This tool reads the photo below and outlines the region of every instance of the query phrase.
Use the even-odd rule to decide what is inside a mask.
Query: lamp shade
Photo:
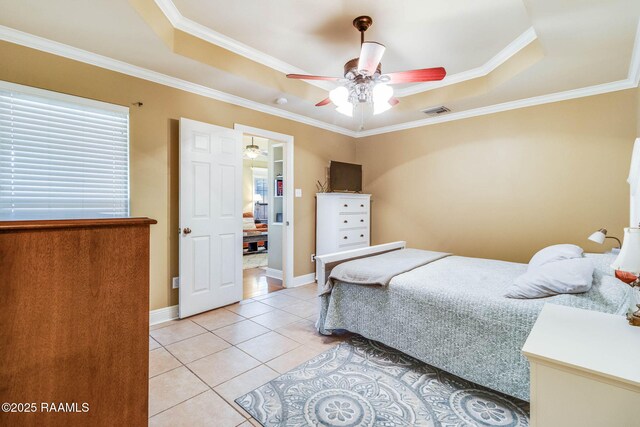
[[[619,254],[611,266],[613,269],[640,275],[640,228],[625,228],[623,244]]]
[[[588,237],[588,240],[592,241],[599,244],[603,244],[605,240],[607,232],[607,230],[605,229],[599,229],[599,230],[595,232]]]

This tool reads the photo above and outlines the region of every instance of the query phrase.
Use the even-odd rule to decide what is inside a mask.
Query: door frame
[[[286,158],[284,170],[285,188],[285,202],[283,216],[284,230],[283,243],[284,241],[283,260],[283,287],[294,287],[294,198],[294,137],[289,135],[235,123],[234,128],[242,133],[265,138],[286,145]]]

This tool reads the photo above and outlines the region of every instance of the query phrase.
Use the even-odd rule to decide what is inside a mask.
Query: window
[[[0,82],[0,220],[84,218],[120,217],[129,215],[129,117],[128,108],[4,82]]]
[[[268,171],[266,168],[252,167],[253,174],[254,192],[254,218],[260,220],[267,221],[267,204],[268,190],[267,181]]]

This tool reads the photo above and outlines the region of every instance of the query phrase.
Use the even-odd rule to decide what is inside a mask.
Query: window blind
[[[4,82],[0,82],[0,220],[120,217],[129,215],[129,114],[127,108]]]

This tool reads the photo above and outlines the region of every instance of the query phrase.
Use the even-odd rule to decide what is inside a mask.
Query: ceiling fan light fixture
[[[371,112],[369,107],[373,104],[374,114],[379,114],[397,105],[400,101],[393,97],[393,90],[389,85],[443,80],[446,75],[446,70],[442,67],[418,69],[383,74],[381,60],[386,49],[383,44],[372,41],[365,41],[364,33],[374,23],[370,16],[358,16],[353,21],[353,25],[360,33],[360,55],[346,62],[343,68],[344,72],[343,77],[333,77],[299,74],[287,74],[287,78],[306,80],[315,80],[332,81],[341,85],[330,91],[328,97],[315,104],[316,107],[321,107],[332,103],[340,113],[353,118],[355,108],[361,105],[365,104],[367,108],[359,110]]]
[[[375,104],[388,104],[388,102],[392,97],[394,92],[392,87],[384,83],[380,83],[373,87],[372,94],[372,99]]]
[[[251,139],[251,144],[247,145],[243,151],[243,153],[246,157],[250,159],[254,159],[258,157],[261,153],[260,147],[259,146],[254,144],[253,137]]]
[[[329,96],[333,104],[339,107],[349,103],[349,91],[345,86],[340,86],[330,91]]]
[[[353,112],[354,106],[350,102],[346,102],[336,108],[336,111],[340,113],[349,117],[353,117]]]
[[[384,112],[392,108],[392,105],[387,101],[383,102],[374,102],[374,110],[373,114],[376,115]]]

